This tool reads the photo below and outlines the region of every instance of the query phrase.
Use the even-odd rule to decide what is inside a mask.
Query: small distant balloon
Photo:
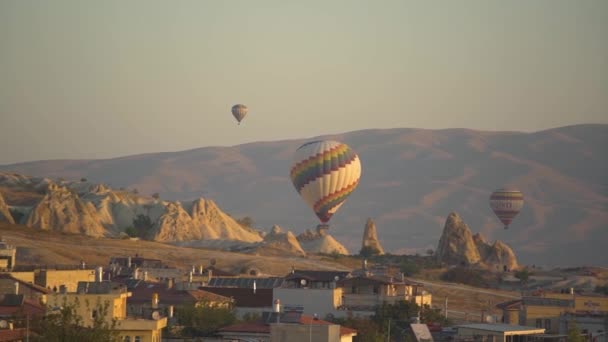
[[[326,224],[358,185],[361,173],[361,164],[358,156],[348,145],[335,141],[325,140],[306,143],[299,147],[295,154],[293,163],[290,172],[290,176],[294,186],[302,198],[312,209],[322,223]]]
[[[231,110],[232,114],[239,124],[243,120],[246,115],[248,111],[248,107],[242,104],[237,104],[233,106]]]
[[[507,229],[509,225],[518,214],[523,207],[524,201],[522,192],[518,190],[506,189],[498,189],[492,193],[489,200],[491,208],[499,219],[504,224],[504,228]]]

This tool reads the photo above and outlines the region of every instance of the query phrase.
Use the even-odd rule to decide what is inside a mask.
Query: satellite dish
[[[8,327],[8,324],[6,320],[0,320],[0,328],[4,329]]]
[[[158,311],[154,311],[152,314],[152,318],[155,320],[159,320],[160,319],[160,315]]]
[[[302,286],[306,286],[307,282],[306,279],[301,279],[300,283]]]

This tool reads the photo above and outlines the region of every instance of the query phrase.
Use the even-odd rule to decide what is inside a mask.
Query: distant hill
[[[379,240],[387,253],[423,252],[437,245],[445,218],[452,211],[458,212],[474,233],[481,233],[490,240],[500,239],[511,246],[522,264],[567,265],[608,265],[608,252],[605,247],[608,235],[608,125],[577,125],[531,133],[513,132],[489,132],[464,129],[428,130],[420,129],[387,129],[359,131],[322,137],[340,140],[350,145],[360,155],[363,171],[360,185],[332,220],[331,234],[352,251],[359,251],[364,224],[370,216],[376,224]],[[288,173],[293,153],[304,140],[253,143],[229,147],[207,147],[187,151],[149,154],[102,160],[64,160],[42,161],[0,166],[0,170],[47,177],[85,178],[117,187],[137,188],[141,194],[160,193],[164,200],[192,200],[202,196],[212,199],[235,217],[251,216],[258,226],[269,227],[276,224],[298,233],[315,227],[316,218],[293,189]],[[508,230],[504,230],[486,203],[492,190],[507,185],[524,191],[526,202],[524,208]]]

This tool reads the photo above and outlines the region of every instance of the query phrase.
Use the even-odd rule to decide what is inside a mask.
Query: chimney
[[[103,267],[100,266],[96,268],[95,273],[95,282],[102,282],[103,271]]]
[[[212,277],[212,269],[209,269],[207,270],[208,274],[208,281],[210,281]]]
[[[145,271],[143,273],[143,281],[147,281],[148,279],[148,273],[149,272]]]
[[[279,299],[275,299],[274,302],[273,308],[273,312],[278,313],[280,313],[280,301]]]
[[[363,270],[367,270],[367,259],[363,259],[362,262],[362,268]]]
[[[127,267],[130,268],[131,268],[132,264],[132,261],[131,256],[128,256],[127,259]]]
[[[19,282],[15,281],[17,282],[14,282],[14,287],[15,295],[18,295],[19,293]]]
[[[158,309],[159,297],[158,293],[154,293],[152,297],[152,309]]]
[[[81,269],[85,269],[86,268],[86,264],[84,260],[80,260],[80,265]]]
[[[172,305],[171,304],[168,308],[168,316],[169,318],[173,318],[174,312],[174,306]]]
[[[256,294],[256,282],[254,279],[253,284],[253,294]]]
[[[199,265],[199,274],[202,275],[203,273],[203,269],[204,271],[203,265]]]
[[[188,282],[191,283],[192,283],[193,279],[193,273],[191,270],[188,275]]]
[[[172,289],[174,285],[174,278],[168,278],[166,283],[167,289]]]
[[[137,267],[134,271],[133,276],[134,279],[139,279],[139,270]]]

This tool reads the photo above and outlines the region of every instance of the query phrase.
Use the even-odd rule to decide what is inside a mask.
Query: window
[[[374,294],[378,294],[379,292],[379,287],[378,285],[374,285],[373,288],[373,292]]]
[[[124,336],[123,341],[124,342],[131,342],[130,336]]]
[[[356,286],[353,285],[351,289],[351,293],[355,294],[356,292]]]
[[[141,342],[141,336],[135,336],[134,338],[134,342]]]
[[[536,319],[536,328],[542,328],[542,319]]]
[[[545,324],[544,328],[548,331],[551,330],[551,319],[545,319]]]

